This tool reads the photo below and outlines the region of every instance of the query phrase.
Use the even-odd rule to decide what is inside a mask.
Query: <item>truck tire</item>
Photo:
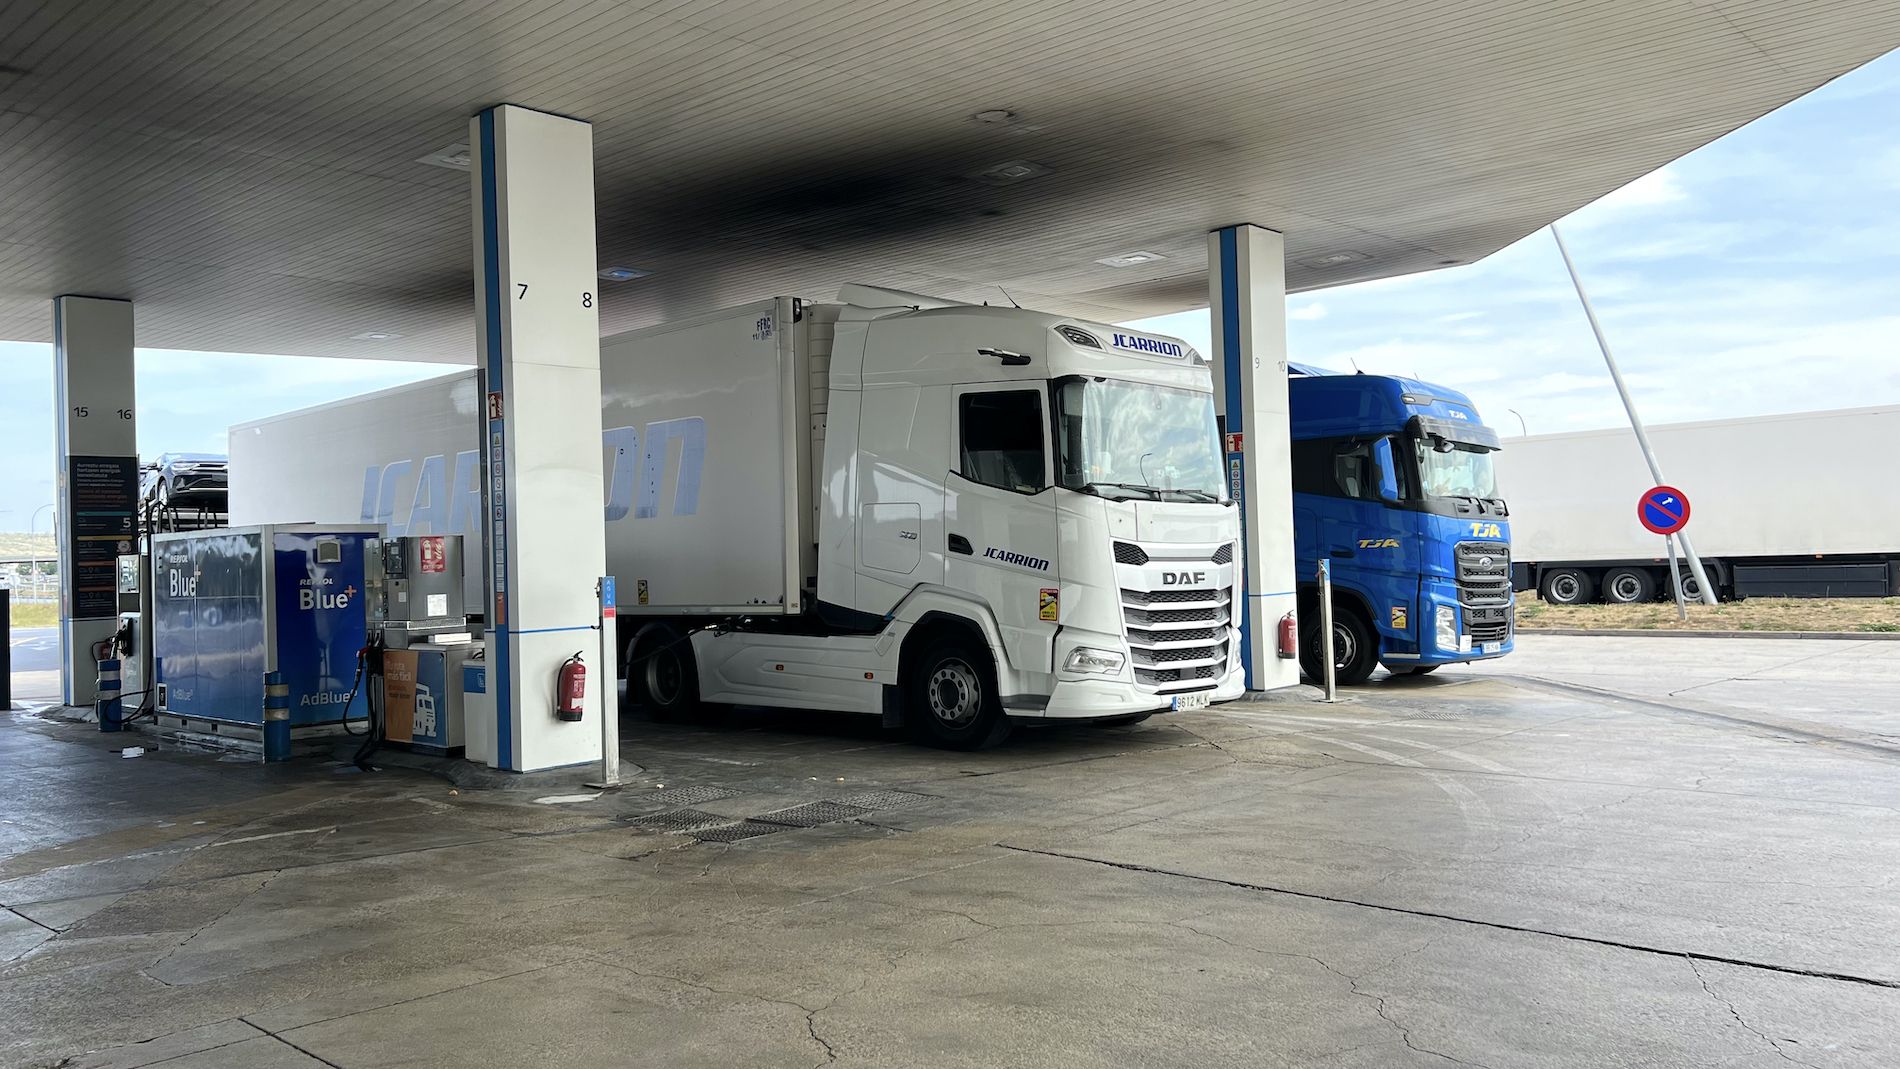
[[[1565,605],[1589,604],[1595,597],[1595,584],[1590,573],[1577,569],[1564,568],[1546,571],[1540,579],[1539,592],[1541,599],[1550,604]]]
[[[1683,591],[1686,601],[1700,601],[1700,588],[1692,571],[1684,563],[1677,566],[1682,570]],[[1716,595],[1719,601],[1722,596],[1717,572],[1711,562],[1703,561],[1703,567],[1710,580],[1711,584],[1716,586]]]
[[[1658,592],[1657,582],[1649,570],[1644,568],[1625,567],[1614,569],[1607,573],[1602,583],[1602,594],[1604,602],[1612,604],[1644,604],[1654,600]]]
[[[902,681],[906,704],[904,719],[917,742],[949,750],[982,750],[1000,744],[1010,734],[1011,722],[1003,711],[989,654],[962,637],[947,636],[934,640],[908,665],[908,678]]]
[[[689,637],[668,624],[656,624],[643,629],[635,638],[630,652],[627,677],[629,696],[656,720],[673,721],[693,719],[699,709],[699,692],[696,662]]]
[[[1364,683],[1378,664],[1378,638],[1357,610],[1347,605],[1335,603],[1333,619],[1336,684],[1343,686],[1352,686]],[[1311,624],[1301,636],[1299,644],[1301,669],[1311,682],[1322,686],[1324,681],[1321,638],[1318,625],[1319,614],[1313,611]]]

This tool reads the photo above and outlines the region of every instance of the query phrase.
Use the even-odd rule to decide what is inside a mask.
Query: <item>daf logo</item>
[[[1192,586],[1206,583],[1206,572],[1165,572],[1163,576],[1163,586]]]

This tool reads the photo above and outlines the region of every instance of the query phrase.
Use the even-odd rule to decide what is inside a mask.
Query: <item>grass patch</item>
[[[1531,593],[1519,593],[1517,620],[1520,630],[1533,631],[1543,628],[1569,628],[1595,630],[1684,630],[1822,632],[1900,632],[1900,598],[1856,598],[1822,599],[1756,598],[1710,606],[1689,604],[1687,622],[1679,620],[1674,601],[1632,605],[1599,605],[1561,606],[1544,603]]]
[[[56,626],[58,622],[58,603],[27,603],[13,602],[11,606],[11,626],[17,629]]]

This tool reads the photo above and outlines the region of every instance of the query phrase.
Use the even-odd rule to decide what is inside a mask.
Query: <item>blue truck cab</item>
[[[1361,683],[1381,664],[1395,674],[1423,674],[1441,665],[1503,656],[1513,649],[1514,618],[1508,509],[1495,484],[1491,455],[1500,444],[1465,395],[1449,388],[1392,376],[1327,374],[1295,364],[1289,381],[1294,528],[1302,630],[1299,642],[1302,668],[1310,678],[1322,674],[1317,567],[1322,558],[1331,563],[1336,677],[1341,684]]]

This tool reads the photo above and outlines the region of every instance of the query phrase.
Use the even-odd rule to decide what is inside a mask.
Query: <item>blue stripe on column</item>
[[[502,303],[503,297],[499,253],[498,187],[495,166],[495,110],[489,109],[479,113],[479,148],[481,172],[481,237],[484,261],[484,357],[489,391],[503,389]],[[495,647],[491,661],[496,669],[496,686],[492,689],[496,719],[496,766],[505,770],[514,770],[509,632],[504,621],[490,620],[490,629]],[[487,516],[490,534],[487,547],[491,557],[497,544],[503,547],[504,583],[512,578],[505,530],[509,496],[505,468],[505,419],[491,419],[483,446],[492,452],[492,443],[498,435],[504,446],[504,471],[490,471],[491,486],[499,489],[501,517]],[[492,592],[489,613],[494,616]]]
[[[1244,432],[1247,403],[1243,391],[1238,235],[1239,227],[1229,227],[1218,231],[1219,261],[1217,266],[1221,298],[1220,353],[1228,432]],[[1227,454],[1228,465],[1237,475],[1230,475],[1242,488],[1236,500],[1242,522],[1242,550],[1240,557],[1242,596],[1239,602],[1240,657],[1247,689],[1255,690],[1255,669],[1252,636],[1252,611],[1257,596],[1251,593],[1246,550],[1250,510],[1245,495],[1245,449]]]

